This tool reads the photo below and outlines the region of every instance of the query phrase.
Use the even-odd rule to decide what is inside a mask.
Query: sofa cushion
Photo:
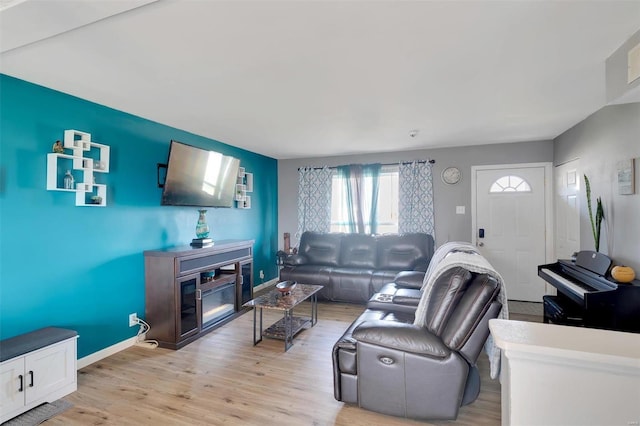
[[[339,266],[341,243],[344,234],[338,233],[328,233],[304,232],[301,238],[298,253],[304,256],[307,264],[330,266]]]
[[[457,307],[451,316],[442,334],[442,339],[447,346],[454,350],[459,351],[466,342],[472,332],[477,327],[477,322],[482,318],[482,314],[487,311],[494,300],[499,289],[498,281],[486,274],[477,274],[469,284]],[[483,338],[480,346],[485,343]]]
[[[424,328],[411,324],[407,324],[402,322],[382,320],[361,322],[353,331],[352,335],[357,341],[395,349],[400,351],[440,358],[445,358],[451,353],[450,349],[444,345],[439,337],[427,332]]]
[[[422,233],[409,233],[405,234],[381,235],[376,237],[377,241],[377,269],[387,269],[399,271],[406,270],[421,270],[425,271],[433,254],[433,240],[430,235]]]
[[[436,335],[440,336],[448,322],[450,317],[457,306],[474,274],[461,267],[456,267],[448,270],[438,277],[434,283],[430,293],[426,313],[426,325],[429,331]]]
[[[349,268],[337,267],[332,269],[330,276],[330,283],[332,294],[332,300],[337,301],[345,301],[365,303],[369,298],[371,293],[370,289],[373,270],[369,269]]]
[[[323,285],[323,289],[318,293],[318,297],[328,300],[331,300],[332,294],[330,283],[330,275],[333,268],[329,266],[307,265],[302,265],[300,266],[292,266],[284,268],[280,270],[280,280],[285,281],[289,280],[298,282],[304,284]]]
[[[379,292],[381,288],[387,284],[392,283],[398,271],[392,270],[375,270],[371,278],[371,286],[372,294]]]
[[[343,238],[340,250],[340,267],[365,268],[374,269],[376,265],[376,258],[377,254],[376,249],[376,240],[374,236],[370,235],[365,235],[356,234],[346,236]]]

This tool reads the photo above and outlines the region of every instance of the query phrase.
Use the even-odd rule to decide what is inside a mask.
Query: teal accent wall
[[[219,240],[233,238],[254,240],[254,285],[261,284],[258,271],[265,270],[266,281],[278,275],[275,259],[277,248],[277,160],[267,157],[4,75],[0,74],[0,338],[4,339],[47,326],[65,327],[79,331],[78,356],[83,357],[136,335],[137,327],[128,327],[128,314],[134,312],[144,318],[145,306],[144,265],[143,251],[188,244],[195,235],[198,208],[160,206],[161,189],[157,187],[156,163],[166,163],[171,139],[240,158],[242,167],[255,174],[251,209],[209,208],[207,215],[212,237]],[[47,154],[56,140],[62,140],[65,128],[91,133],[92,140],[111,146],[110,174],[96,174],[97,183],[107,183],[108,203],[106,207],[75,207],[75,193],[46,190]]]

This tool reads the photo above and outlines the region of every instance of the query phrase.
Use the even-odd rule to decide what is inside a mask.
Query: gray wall
[[[575,158],[580,158],[580,174],[588,175],[592,189],[592,202],[595,208],[595,197],[602,197],[605,212],[604,231],[601,237],[600,251],[611,256],[616,264],[625,264],[631,266],[640,274],[640,103],[604,107],[554,140],[554,163],[559,164]],[[617,161],[635,158],[635,195],[619,195],[617,185]],[[587,210],[586,197],[583,184],[581,185],[580,216],[580,237],[581,249],[594,250],[594,242]]]
[[[544,162],[553,162],[553,141],[536,141],[528,142],[486,145],[470,147],[461,147],[361,155],[283,160],[278,160],[278,192],[279,196],[278,215],[279,248],[283,247],[283,232],[290,232],[292,237],[292,245],[297,245],[295,234],[297,230],[297,216],[298,168],[308,166],[334,166],[355,163],[390,163],[415,159],[433,158],[437,161],[433,168],[434,180],[435,230],[437,246],[447,241],[456,240],[469,241],[471,237],[471,166],[480,165]],[[448,166],[457,166],[462,172],[462,179],[456,186],[445,185],[440,178],[441,171]],[[466,215],[455,215],[455,206],[466,206]]]
[[[606,61],[606,97],[607,103],[612,103],[627,96],[637,96],[637,92],[640,88],[640,77],[629,84],[628,81],[628,51],[640,43],[640,31],[638,31],[610,56]],[[634,101],[638,101],[638,97],[635,97]]]

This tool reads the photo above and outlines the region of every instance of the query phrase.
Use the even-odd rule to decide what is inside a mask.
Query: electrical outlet
[[[265,277],[264,272],[265,271],[261,270],[259,272],[259,277],[260,279],[264,279]]]
[[[129,316],[129,327],[132,327],[137,325],[138,324],[138,320],[137,313],[131,313]]]

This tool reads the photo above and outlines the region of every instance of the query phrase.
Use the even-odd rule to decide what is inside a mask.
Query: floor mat
[[[50,403],[45,403],[34,408],[2,424],[1,426],[33,426],[38,425],[51,418],[65,411],[74,405],[61,399]]]

